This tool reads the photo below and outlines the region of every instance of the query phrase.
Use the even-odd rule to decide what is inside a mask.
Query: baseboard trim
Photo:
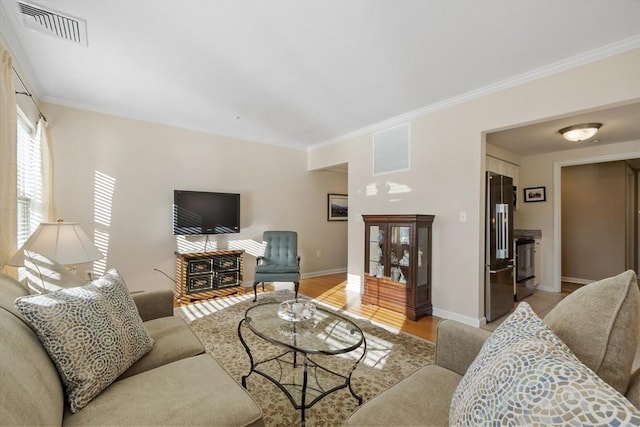
[[[320,271],[306,273],[302,273],[301,276],[302,279],[317,277],[321,276],[346,273],[348,268],[343,268],[335,269]]]
[[[478,327],[482,326],[487,323],[484,317],[481,319],[474,318],[467,316],[461,315],[457,313],[446,310],[435,308],[434,306],[432,315],[443,318],[457,321],[474,327]]]
[[[341,269],[336,269],[320,271],[310,272],[301,274],[301,279],[304,279],[329,275],[346,273],[348,269],[344,268],[339,268]],[[252,288],[254,282],[250,281],[243,281],[242,287],[248,287]]]
[[[596,280],[583,279],[579,278],[569,277],[565,276],[561,276],[561,281],[568,282],[585,285],[595,282]]]
[[[552,287],[550,286],[540,285],[536,287],[536,291],[541,291],[555,293],[556,293],[560,292],[556,290]]]

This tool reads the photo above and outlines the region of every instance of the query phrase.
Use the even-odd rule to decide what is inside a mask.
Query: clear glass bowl
[[[278,316],[283,320],[295,322],[306,320],[311,318],[314,314],[316,310],[315,304],[309,300],[305,299],[296,299],[292,300],[288,300],[281,303],[278,310]]]

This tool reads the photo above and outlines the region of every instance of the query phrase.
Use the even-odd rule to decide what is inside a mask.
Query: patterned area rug
[[[394,332],[373,324],[369,321],[347,316],[361,328],[367,341],[367,353],[353,373],[352,384],[355,392],[362,396],[364,402],[406,377],[420,367],[433,362],[435,354],[435,345],[429,342],[401,332]],[[207,351],[217,359],[238,382],[249,372],[250,365],[248,356],[237,335],[239,323],[247,309],[254,305],[252,293],[196,303],[175,309],[177,315],[182,316],[203,343]],[[256,400],[262,408],[267,426],[289,426],[300,425],[300,411],[295,409],[283,392],[268,380],[254,373],[247,380],[247,390]],[[357,407],[357,401],[346,388],[337,391],[320,400],[311,408],[306,411],[306,426],[340,426]],[[283,349],[258,338],[243,324],[242,334],[257,360],[282,353]],[[345,355],[314,357],[314,361],[346,375],[353,364],[362,354],[361,348]],[[281,301],[293,299],[293,291],[281,290],[259,295],[258,303]],[[319,303],[325,310],[329,308]]]

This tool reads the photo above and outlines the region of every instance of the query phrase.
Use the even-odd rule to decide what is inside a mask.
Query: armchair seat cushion
[[[144,326],[155,343],[152,349],[134,364],[117,379],[120,380],[155,368],[179,360],[204,353],[204,347],[197,337],[192,333],[182,319],[176,316],[159,318],[145,322]]]
[[[448,369],[435,365],[428,365],[421,368],[396,385],[384,391],[362,405],[351,415],[346,424],[350,426],[422,426],[426,425],[443,426],[448,424],[451,398],[462,376]]]
[[[256,274],[262,273],[271,274],[290,273],[294,273],[298,274],[299,270],[297,265],[285,265],[265,264],[261,264],[257,266],[255,270]]]
[[[116,382],[106,389],[81,411],[73,414],[67,411],[64,421],[64,426],[186,426],[190,425],[213,426],[244,426],[263,425],[261,409],[253,399],[214,358],[207,354],[180,360]],[[170,390],[170,401],[166,391]]]

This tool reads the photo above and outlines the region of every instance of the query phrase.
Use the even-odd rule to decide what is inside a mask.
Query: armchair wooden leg
[[[254,294],[254,298],[253,302],[256,302],[257,300],[257,286],[259,282],[254,282],[253,285]],[[264,290],[264,282],[263,284],[263,292]]]
[[[294,282],[295,288],[295,297],[297,300],[298,296],[299,286],[299,282]]]

